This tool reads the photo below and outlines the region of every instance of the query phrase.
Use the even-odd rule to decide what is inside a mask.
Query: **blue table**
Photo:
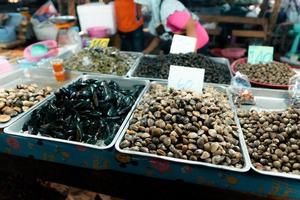
[[[0,134],[0,153],[25,157],[34,158],[38,160],[49,161],[55,163],[96,170],[111,170],[140,175],[145,175],[151,177],[169,180],[180,180],[191,183],[210,186],[263,196],[266,197],[271,197],[295,199],[300,199],[300,182],[295,180],[261,175],[253,171],[245,173],[240,173],[199,166],[186,165],[157,159],[151,159],[142,157],[130,156],[118,153],[115,149],[103,150],[102,151],[79,146],[36,139]]]

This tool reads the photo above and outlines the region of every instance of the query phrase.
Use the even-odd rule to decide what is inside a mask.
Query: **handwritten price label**
[[[262,64],[268,63],[273,61],[274,48],[269,46],[249,46],[248,53],[248,63],[253,64],[257,64],[264,63]]]
[[[91,48],[100,47],[104,48],[108,46],[110,39],[108,38],[101,38],[99,39],[92,39],[89,46]]]
[[[195,52],[195,51],[197,40],[196,38],[192,37],[185,36],[181,35],[176,35],[176,33],[173,37],[173,38],[171,46],[170,53],[175,54],[182,53],[186,53]]]
[[[200,93],[201,95],[202,91],[204,82],[204,78],[205,70],[203,69],[178,66],[171,65],[168,80],[168,88],[172,88],[180,90],[185,90],[183,89],[190,90]]]

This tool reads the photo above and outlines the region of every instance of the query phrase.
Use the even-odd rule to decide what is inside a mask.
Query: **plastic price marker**
[[[182,53],[186,53],[195,52],[197,39],[193,37],[191,37],[180,35],[176,35],[176,33],[173,37],[172,43],[171,46],[170,53],[175,54]]]
[[[205,69],[193,68],[189,67],[177,66],[171,65],[168,80],[168,88],[172,88],[180,90],[186,89],[187,90],[191,90],[193,91],[201,94],[203,89],[204,79]]]
[[[262,63],[263,64],[268,63],[273,61],[273,59],[274,47],[266,46],[249,46],[248,53],[248,63],[253,64],[258,64]]]
[[[100,47],[104,48],[108,46],[110,39],[108,38],[100,38],[98,39],[92,39],[89,46],[91,48]]]

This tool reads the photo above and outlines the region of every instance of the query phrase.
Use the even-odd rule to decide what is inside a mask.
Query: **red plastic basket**
[[[275,84],[263,83],[251,80],[250,81],[251,85],[254,86],[269,88],[280,89],[288,89],[289,85],[283,85]],[[237,65],[239,64],[243,64],[247,63],[247,58],[241,58],[235,61],[231,64],[231,68],[232,74],[234,74],[235,75],[237,71]],[[289,68],[293,69],[292,67]]]

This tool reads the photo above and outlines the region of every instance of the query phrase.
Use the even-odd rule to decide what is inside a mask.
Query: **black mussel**
[[[102,81],[91,79],[86,80],[80,79],[67,87],[60,89],[52,99],[38,109],[34,110],[29,120],[23,125],[23,131],[28,131],[29,134],[38,135],[86,143],[96,145],[107,145],[112,141],[119,129],[123,121],[133,105],[144,86],[135,86],[131,89],[126,89],[114,81]]]

